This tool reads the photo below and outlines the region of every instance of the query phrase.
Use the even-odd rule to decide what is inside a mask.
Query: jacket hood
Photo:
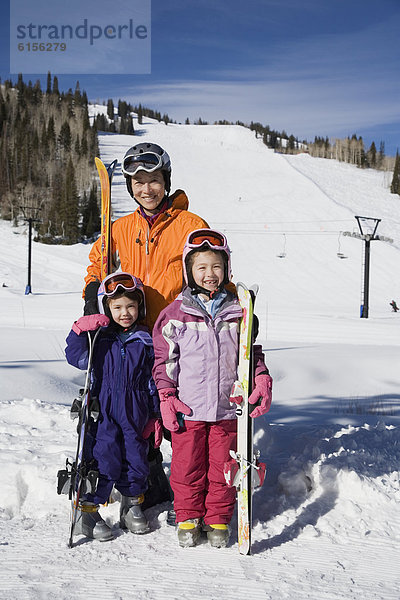
[[[188,210],[189,204],[189,202],[186,194],[183,190],[179,189],[178,189],[170,196],[171,206],[171,208],[181,210]]]

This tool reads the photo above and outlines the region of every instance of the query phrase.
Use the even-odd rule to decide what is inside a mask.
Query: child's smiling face
[[[124,328],[128,328],[135,323],[138,317],[139,311],[139,306],[137,301],[129,298],[125,296],[120,296],[122,297],[116,299],[110,298],[108,304],[113,320],[119,325]]]
[[[224,261],[220,252],[215,252],[210,250],[210,251],[196,253],[193,259],[192,270],[192,275],[195,282],[198,286],[202,287],[211,292],[217,290],[224,279]]]

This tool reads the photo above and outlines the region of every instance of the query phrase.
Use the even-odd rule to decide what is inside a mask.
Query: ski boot
[[[78,535],[81,534],[89,538],[101,541],[109,541],[114,539],[111,529],[102,518],[99,514],[98,511],[99,506],[93,503],[86,501],[84,501],[78,505],[78,516],[75,524],[74,533]]]
[[[229,540],[230,534],[230,530],[228,524],[214,524],[210,525],[204,525],[204,531],[206,531],[209,544],[213,547],[222,548],[226,547]]]
[[[189,519],[178,524],[178,530],[177,532],[179,545],[182,547],[195,547],[200,538],[201,532],[201,526],[200,519],[197,518],[193,519]]]
[[[176,514],[174,508],[172,508],[167,511],[167,524],[171,526],[176,526]]]
[[[141,494],[137,496],[122,496],[120,511],[120,525],[122,529],[126,529],[135,534],[143,534],[149,531],[150,527],[140,505],[144,502],[144,495]]]

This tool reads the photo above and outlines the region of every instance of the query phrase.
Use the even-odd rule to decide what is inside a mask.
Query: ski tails
[[[100,180],[101,190],[101,281],[111,272],[111,189],[111,185],[113,174],[117,165],[117,160],[114,160],[107,168],[100,159],[96,157],[95,161]]]

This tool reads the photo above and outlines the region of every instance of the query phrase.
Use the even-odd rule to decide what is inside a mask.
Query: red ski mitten
[[[174,432],[179,431],[179,424],[177,420],[177,413],[180,412],[187,416],[191,414],[191,409],[177,397],[177,392],[175,388],[165,388],[160,390],[159,389],[160,407],[163,424],[169,431]]]

